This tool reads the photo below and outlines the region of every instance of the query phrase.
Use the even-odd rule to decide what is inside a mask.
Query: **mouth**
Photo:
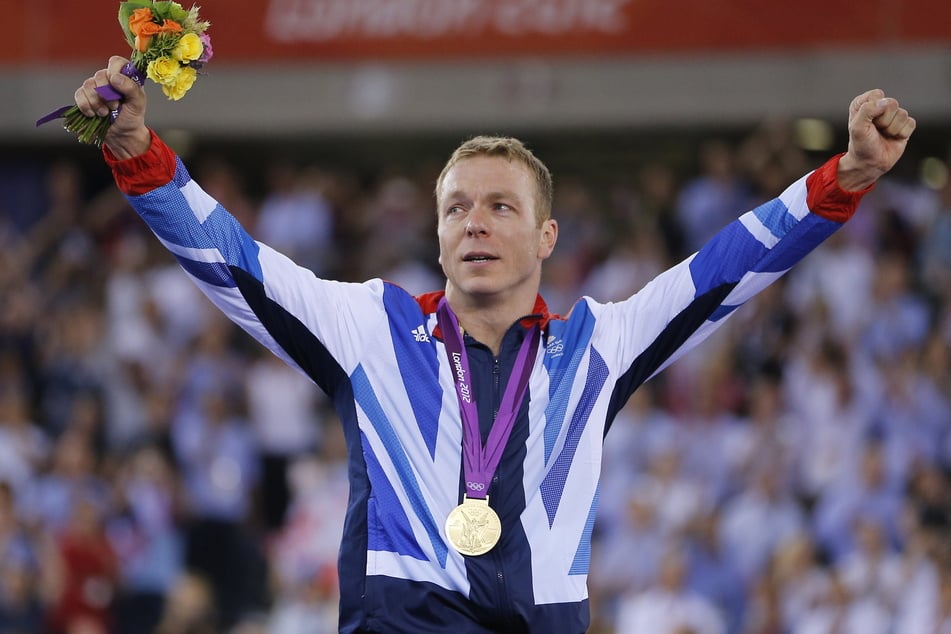
[[[492,255],[485,253],[469,253],[464,255],[462,259],[465,262],[479,263],[497,260],[498,258]]]

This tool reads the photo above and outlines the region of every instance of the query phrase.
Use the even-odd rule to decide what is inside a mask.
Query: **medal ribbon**
[[[497,468],[511,432],[526,391],[533,364],[538,349],[539,333],[537,325],[526,335],[521,345],[508,382],[505,388],[496,418],[483,448],[481,440],[477,409],[470,380],[470,370],[463,340],[456,317],[443,296],[437,308],[437,321],[441,330],[461,410],[463,433],[463,463],[467,497],[482,499],[486,498],[489,484]]]

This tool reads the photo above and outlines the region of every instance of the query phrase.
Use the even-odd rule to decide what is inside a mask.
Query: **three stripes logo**
[[[421,324],[416,328],[412,330],[412,333],[416,342],[424,342],[428,343],[430,340],[429,336],[425,329],[424,325]]]

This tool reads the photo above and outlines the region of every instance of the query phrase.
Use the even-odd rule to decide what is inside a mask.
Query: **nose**
[[[474,209],[469,212],[466,225],[466,232],[468,236],[483,235],[488,234],[489,230],[488,224],[485,216],[479,209]]]

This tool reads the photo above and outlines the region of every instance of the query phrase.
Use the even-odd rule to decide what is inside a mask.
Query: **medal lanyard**
[[[486,497],[490,481],[496,471],[525,394],[532,368],[538,345],[539,333],[537,325],[527,333],[521,345],[510,377],[505,388],[497,415],[484,446],[482,445],[476,405],[472,389],[468,360],[463,340],[456,317],[443,296],[437,308],[437,319],[443,338],[461,411],[463,432],[463,463],[467,497],[482,499]]]

